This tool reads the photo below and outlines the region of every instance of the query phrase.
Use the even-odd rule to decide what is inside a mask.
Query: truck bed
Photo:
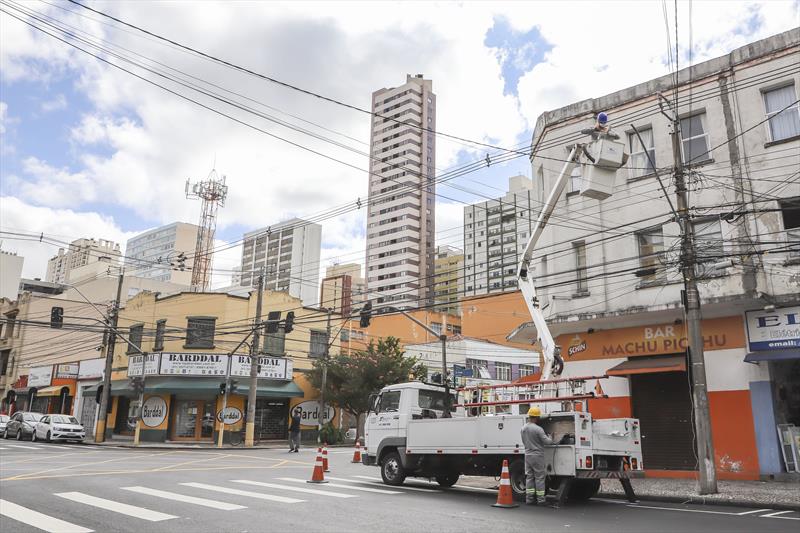
[[[525,415],[500,415],[496,416],[466,417],[462,418],[413,420],[408,423],[406,446],[406,453],[416,454],[439,453],[473,454],[490,453],[524,453],[520,437],[520,432],[525,423]]]

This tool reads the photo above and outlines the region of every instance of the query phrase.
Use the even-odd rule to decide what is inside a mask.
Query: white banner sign
[[[141,415],[143,424],[148,427],[158,427],[163,423],[167,415],[167,406],[165,400],[158,396],[153,396],[144,401]]]
[[[78,380],[87,379],[100,378],[103,374],[105,366],[105,358],[101,358],[97,359],[81,360],[79,365]]]
[[[748,338],[750,349],[754,351],[765,350],[796,349],[800,348],[800,305],[790,307],[778,308],[773,311],[755,310],[746,312],[746,319]]]
[[[51,383],[53,371],[53,366],[45,366],[39,367],[30,368],[28,375],[28,387],[45,387],[50,385]]]
[[[224,424],[228,425],[232,425],[238,423],[242,418],[242,411],[236,407],[225,407],[224,414],[222,410],[218,411],[217,416],[217,420],[222,422],[224,418]]]
[[[142,376],[143,358],[146,356],[139,355],[135,356],[130,356],[128,363],[128,377],[138,377]],[[159,368],[160,354],[156,353],[146,355],[147,360],[144,366],[145,370],[145,375],[159,375]]]
[[[224,354],[186,353],[162,353],[161,358],[160,375],[212,376],[225,376],[227,371],[228,356]]]
[[[57,366],[56,377],[59,378],[77,378],[79,371],[79,363],[66,363],[64,364],[60,364]]]
[[[263,356],[259,358],[260,368],[258,374],[259,378],[283,380],[292,380],[293,363],[289,358]],[[242,377],[249,377],[251,364],[249,356],[234,355],[231,366],[231,376]]]
[[[290,409],[290,413],[294,411],[298,406],[301,410],[301,425],[308,427],[317,427],[319,423],[320,405],[318,401],[314,400],[310,400],[298,404]],[[324,421],[325,423],[329,422],[334,418],[335,412],[334,408],[329,405],[326,405]]]

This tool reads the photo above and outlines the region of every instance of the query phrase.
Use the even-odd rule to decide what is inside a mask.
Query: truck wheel
[[[442,487],[447,488],[451,487],[456,484],[459,478],[460,474],[454,470],[449,472],[445,472],[438,475],[435,478],[438,484]]]
[[[406,474],[401,462],[399,454],[396,452],[390,452],[385,455],[381,464],[381,474],[384,483],[388,485],[402,485],[406,477]]]
[[[585,501],[593,497],[599,492],[600,486],[600,479],[574,479],[570,488],[569,499],[575,501]]]
[[[509,470],[510,483],[515,501],[524,502],[526,498],[526,485],[524,461],[522,460],[515,460],[510,463]]]

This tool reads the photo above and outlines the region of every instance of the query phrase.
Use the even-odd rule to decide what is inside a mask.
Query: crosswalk
[[[25,451],[37,452],[46,451],[55,452],[70,448],[85,447],[85,445],[74,443],[39,444],[26,442],[20,443],[10,443],[6,441],[0,440],[0,451],[12,451],[16,452]]]
[[[250,506],[261,507],[260,502],[269,502],[280,505],[311,504],[318,498],[347,499],[358,498],[369,494],[394,497],[410,491],[436,491],[417,487],[391,487],[391,491],[374,478],[361,479],[354,476],[331,478],[331,483],[308,485],[305,479],[286,477],[267,480],[234,479],[213,483],[172,480],[169,487],[157,487],[137,485],[120,487],[113,490],[104,490],[101,495],[78,491],[58,492],[51,494],[58,499],[76,504],[76,510],[68,516],[60,515],[53,516],[53,506],[48,504],[45,494],[40,500],[41,510],[33,509],[5,499],[0,499],[0,520],[7,519],[44,531],[55,533],[93,533],[92,525],[69,522],[77,517],[92,516],[103,518],[105,514],[87,513],[85,509],[92,508],[100,513],[106,512],[110,521],[117,515],[147,522],[164,522],[198,514],[193,506],[221,511],[237,511],[246,509]],[[159,506],[163,507],[168,502],[168,512],[157,510]],[[49,514],[40,511],[49,509]]]

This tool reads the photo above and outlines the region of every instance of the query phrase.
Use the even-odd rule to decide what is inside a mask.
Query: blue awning
[[[800,349],[787,349],[783,350],[756,351],[747,354],[744,360],[745,362],[754,363],[761,361],[782,361],[800,359]]]

